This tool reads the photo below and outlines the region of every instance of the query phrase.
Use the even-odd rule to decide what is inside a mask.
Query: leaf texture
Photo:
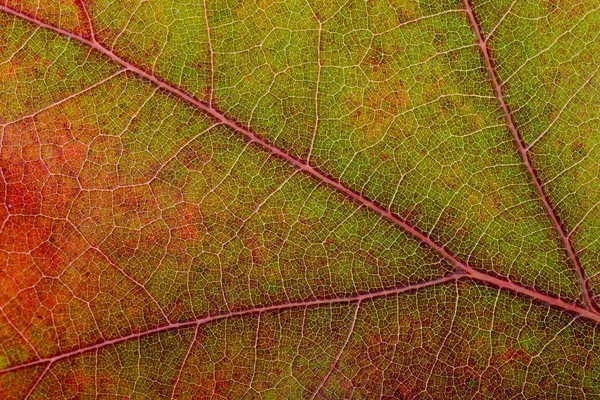
[[[600,2],[575,0],[311,1],[36,0],[1,0],[0,17],[0,397],[8,399],[236,399],[240,398],[333,399],[571,399],[600,398],[599,330],[600,255],[600,95]]]

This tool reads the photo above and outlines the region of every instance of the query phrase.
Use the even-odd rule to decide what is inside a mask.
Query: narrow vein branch
[[[45,368],[30,388],[26,395],[25,394],[24,400],[28,400],[43,379],[46,375],[53,363],[49,361]]]
[[[213,103],[214,87],[214,76],[215,72],[214,61],[214,53],[212,45],[211,36],[211,30],[208,15],[207,1],[203,0],[204,15],[206,26],[207,41],[208,45],[210,60],[210,72],[209,95],[209,99],[208,103],[211,107]]]
[[[20,121],[35,117],[45,111],[58,106],[70,100],[80,96],[98,87],[111,80],[125,71],[125,69],[121,69],[109,76],[79,91],[80,92],[73,93],[42,108],[36,110],[26,115],[21,116],[9,121],[5,122],[0,122],[0,127],[3,127],[14,124]]]
[[[518,130],[511,112],[504,98],[501,85],[499,81],[498,75],[492,61],[487,43],[469,0],[463,0],[465,9],[471,26],[476,36],[479,48],[492,81],[496,95],[506,119],[508,128],[512,134],[517,150],[548,215],[561,239],[579,280],[585,305],[587,309],[593,309],[593,304],[584,271],[579,260],[566,231],[562,225],[546,193],[528,154],[527,149],[521,136]]]
[[[186,353],[184,357],[175,382],[171,396],[171,400],[175,400],[178,386],[181,383],[183,371],[186,366],[189,357],[196,342],[198,336],[198,332],[201,324],[197,324],[195,331],[189,346]]]
[[[83,13],[86,19],[88,26],[90,36],[92,41],[95,42],[97,41],[93,24],[92,19],[88,11],[87,6],[85,3],[85,0],[78,0],[77,2]]]
[[[331,375],[334,371],[338,364],[341,357],[347,346],[354,331],[355,325],[358,318],[358,315],[361,303],[359,299],[356,305],[355,309],[350,325],[348,333],[343,343],[332,362],[327,372],[319,385],[316,390],[311,397],[310,400],[314,400],[318,395],[321,390],[325,385],[328,381]]]

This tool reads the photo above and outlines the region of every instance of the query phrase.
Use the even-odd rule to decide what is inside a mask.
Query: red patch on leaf
[[[258,239],[254,237],[250,237],[250,238],[244,241],[244,245],[250,252],[253,265],[254,264],[262,264],[262,248],[263,248],[260,244]]]
[[[6,127],[0,148],[0,167],[6,187],[6,206],[10,214],[16,214],[35,215],[40,213],[42,200],[41,189],[49,175],[49,171],[41,160],[39,152],[39,142],[36,135],[30,132],[14,130]]]
[[[509,348],[504,351],[504,352],[501,357],[505,362],[518,361],[525,363],[529,362],[530,358],[529,354],[522,349],[515,349]]]
[[[91,386],[95,383],[95,378],[85,371],[75,369],[68,373],[63,382],[64,386],[60,389],[65,390],[71,393],[86,393]]]
[[[186,241],[195,241],[200,239],[203,230],[202,227],[202,217],[199,205],[187,203],[179,203],[169,212],[163,214],[165,215],[164,219],[167,224],[172,230],[172,237]]]
[[[64,175],[73,177],[77,177],[86,159],[88,151],[88,144],[93,136],[97,135],[96,130],[91,130],[75,122],[70,121],[66,115],[58,108],[51,108],[36,116],[36,125],[41,144],[41,156],[47,167],[52,173]]]
[[[72,201],[80,189],[76,178],[87,152],[87,146],[75,140],[69,124],[62,113],[54,111],[46,111],[32,118],[26,118],[5,128],[0,155],[0,166],[6,186],[6,206],[9,214],[34,215],[41,214],[58,218],[65,218],[72,206]]]

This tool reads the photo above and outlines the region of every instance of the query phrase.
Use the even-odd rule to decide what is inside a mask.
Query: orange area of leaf
[[[90,282],[83,287],[77,283],[82,272],[73,272],[73,268],[82,269],[86,264],[77,262],[90,247],[70,214],[74,213],[74,202],[81,194],[79,177],[88,152],[88,145],[97,132],[86,127],[78,120],[69,120],[62,110],[63,105],[56,105],[39,113],[16,121],[5,126],[0,147],[0,166],[6,214],[0,233],[0,279],[0,302],[6,315],[25,340],[29,341],[41,353],[49,354],[96,340],[97,333],[89,305],[82,301],[82,297],[90,301],[97,299],[103,288]],[[106,259],[88,258],[89,263],[108,263]]]
[[[14,79],[16,72],[16,70],[13,65],[13,61],[11,59],[11,61],[4,63],[0,65],[0,82],[5,83],[5,82],[9,82],[13,79]]]
[[[40,213],[41,205],[41,190],[45,181],[50,174],[40,158],[39,147],[39,139],[33,130],[23,129],[11,125],[5,129],[0,152],[0,167],[6,186],[6,206],[10,214],[36,215]]]
[[[0,375],[0,399],[19,399],[23,397],[24,393],[28,392],[30,388],[43,372],[46,366],[42,365],[22,369],[9,374],[4,374]]]

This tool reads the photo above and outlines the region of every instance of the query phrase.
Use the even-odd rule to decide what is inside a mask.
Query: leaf
[[[8,399],[169,398],[458,398],[600,398],[599,306],[600,262],[599,44],[600,2],[572,0],[426,1],[173,1],[165,0],[89,1],[0,1],[0,286],[0,397]]]

